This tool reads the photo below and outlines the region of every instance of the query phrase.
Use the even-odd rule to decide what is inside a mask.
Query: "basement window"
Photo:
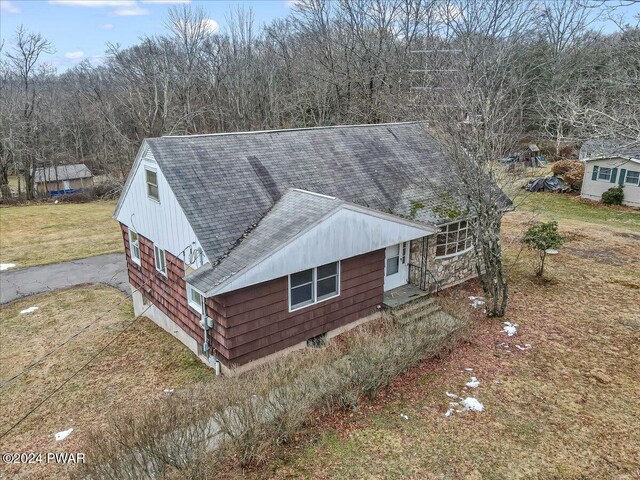
[[[189,306],[193,309],[199,313],[202,313],[202,303],[204,295],[199,291],[192,286],[187,283],[187,297]]]
[[[139,237],[137,233],[130,229],[129,232],[130,252],[131,260],[139,266],[141,262],[140,257],[140,252]]]
[[[159,202],[159,192],[158,187],[157,172],[149,169],[145,169],[146,180],[148,197],[154,200]]]
[[[471,248],[472,236],[469,230],[472,222],[464,221],[460,221],[442,227],[442,231],[437,235],[436,248],[436,257],[442,257],[461,253]]]
[[[155,267],[156,271],[162,274],[162,275],[167,276],[166,263],[166,251],[154,245],[154,259]]]
[[[329,299],[339,295],[339,276],[340,262],[333,262],[328,264],[289,275],[289,310],[291,311]]]

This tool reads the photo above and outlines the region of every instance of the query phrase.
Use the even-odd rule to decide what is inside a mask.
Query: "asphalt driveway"
[[[125,255],[121,253],[114,253],[43,266],[37,266],[11,271],[11,270],[0,272],[0,304],[5,303],[31,295],[86,284],[105,284],[113,286],[126,293],[130,293],[127,275]]]

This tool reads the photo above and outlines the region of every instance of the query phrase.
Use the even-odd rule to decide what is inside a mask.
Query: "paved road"
[[[125,256],[121,253],[115,253],[96,256],[72,261],[54,264],[0,272],[0,304],[8,302],[31,295],[84,284],[107,284],[117,288],[126,293],[130,293],[127,275]]]

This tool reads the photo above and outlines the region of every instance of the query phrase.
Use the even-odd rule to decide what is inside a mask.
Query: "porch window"
[[[598,175],[598,180],[603,180],[610,181],[611,177],[611,173],[612,169],[610,168],[604,167],[600,167]]]
[[[469,230],[472,224],[470,221],[460,221],[442,227],[442,232],[437,235],[436,248],[436,257],[440,257],[457,254],[465,251],[471,247],[472,243],[472,236]]]
[[[187,297],[189,306],[199,313],[202,313],[202,306],[203,294],[187,283]]]
[[[132,261],[140,266],[141,261],[140,258],[140,251],[139,238],[137,233],[129,228],[130,253]]]
[[[640,185],[640,171],[632,171],[628,170],[626,173],[625,182],[627,184],[636,185]]]
[[[162,249],[155,245],[154,246],[154,259],[155,267],[156,271],[160,273],[165,276],[167,276],[166,263],[166,252]]]
[[[153,171],[154,170],[145,169],[146,178],[147,190],[148,197],[154,200],[159,202],[159,192],[158,187],[157,172]]]
[[[333,262],[328,264],[289,275],[289,306],[291,311],[329,299],[339,295],[339,269],[340,262]]]

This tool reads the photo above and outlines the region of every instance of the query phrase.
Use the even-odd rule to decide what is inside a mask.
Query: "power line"
[[[65,340],[53,349],[34,361],[12,377],[4,381],[0,385],[0,389],[4,387],[52,355],[65,346],[72,340],[87,330],[110,313],[127,300],[132,297],[134,293],[142,290],[146,284],[153,280],[153,276],[144,281],[138,288],[134,289],[121,300],[108,310]],[[178,257],[184,253],[192,244],[188,244],[176,257]]]
[[[3,438],[18,426],[68,383],[87,367],[90,363],[102,353],[122,335],[126,331],[153,305],[151,303],[122,330],[85,363],[61,384],[57,387],[40,402],[22,417],[0,436],[0,440]]]

